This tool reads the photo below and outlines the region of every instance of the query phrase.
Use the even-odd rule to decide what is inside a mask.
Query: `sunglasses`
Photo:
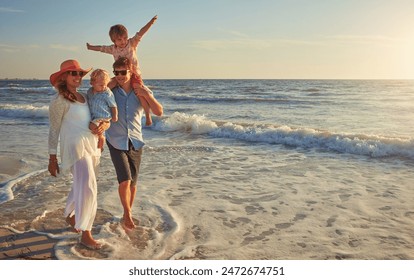
[[[86,73],[82,71],[68,71],[68,73],[72,76],[78,76],[83,77]]]
[[[128,73],[129,70],[118,70],[120,71],[114,70],[113,72],[115,76],[121,75],[124,76]]]

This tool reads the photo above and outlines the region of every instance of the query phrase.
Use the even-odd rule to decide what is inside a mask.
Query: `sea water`
[[[414,165],[414,80],[150,80],[146,81],[164,107],[164,117],[153,117],[154,125],[143,129],[145,145],[133,215],[139,225],[136,230],[127,233],[121,226],[122,208],[119,200],[115,173],[107,148],[103,151],[98,176],[98,212],[93,231],[94,236],[106,245],[101,251],[87,252],[78,245],[79,236],[69,231],[64,221],[63,210],[71,182],[70,174],[60,174],[56,179],[47,173],[48,104],[55,91],[46,80],[2,80],[0,84],[0,160],[3,172],[0,176],[0,225],[20,231],[32,230],[60,240],[55,248],[58,259],[414,259],[414,177],[412,172]],[[89,84],[85,81],[81,91],[86,91]]]

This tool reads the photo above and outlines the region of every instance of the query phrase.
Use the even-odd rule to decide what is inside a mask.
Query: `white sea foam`
[[[218,127],[216,123],[208,119],[204,116],[194,115],[189,115],[184,113],[175,112],[171,116],[160,121],[156,123],[154,129],[156,130],[168,132],[171,131],[187,131],[193,134],[205,134],[211,132]]]
[[[398,157],[414,159],[414,138],[407,138],[373,135],[356,134],[341,132],[334,132],[319,130],[312,128],[295,128],[287,126],[236,124],[228,122],[222,123],[213,121],[204,116],[194,115],[189,115],[184,113],[176,112],[170,116],[156,123],[154,129],[161,131],[181,131],[193,134],[207,134],[214,137],[221,138],[228,138],[252,142],[274,144],[278,144],[307,149],[312,148],[330,151],[374,157]]]
[[[12,190],[13,186],[22,181],[26,179],[46,171],[46,169],[42,170],[40,170],[28,173],[7,182],[1,187],[0,188],[0,204],[5,203],[3,202],[9,201],[14,199],[13,191]]]
[[[20,84],[9,84],[9,86],[5,87],[0,87],[0,90],[4,90],[20,92],[42,93],[48,93],[55,92],[54,88],[52,86],[48,86],[30,87],[24,87]]]
[[[32,118],[30,119],[47,118],[48,116],[48,105],[38,106],[33,105],[29,104],[1,104],[0,107],[0,117],[15,118],[17,119],[22,118]]]

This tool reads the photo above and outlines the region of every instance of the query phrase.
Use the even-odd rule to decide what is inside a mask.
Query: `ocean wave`
[[[173,100],[179,102],[188,102],[188,101],[200,103],[224,103],[229,102],[227,103],[242,102],[252,102],[275,103],[299,103],[300,101],[292,99],[292,96],[288,99],[284,97],[273,97],[269,98],[265,97],[259,97],[254,95],[241,97],[227,97],[217,96],[213,97],[203,96],[181,95],[174,96],[168,96]]]
[[[190,115],[179,112],[175,112],[170,116],[159,121],[154,126],[155,130],[168,132],[171,131],[182,131],[192,134],[206,134],[213,137],[222,138],[227,138],[258,143],[277,144],[300,148],[322,149],[339,153],[361,155],[375,158],[388,157],[396,157],[414,159],[414,139],[410,138],[393,137],[363,134],[338,133],[310,128],[295,128],[287,126],[262,125],[246,124],[236,124],[229,122],[220,122],[209,120],[207,117],[198,115]]]
[[[48,118],[48,106],[45,105],[41,106],[36,106],[29,104],[1,104],[0,107],[0,117],[15,118],[19,119],[24,118],[37,119]]]
[[[0,90],[6,91],[5,90],[13,92],[21,92],[28,93],[26,92],[35,93],[48,93],[55,92],[54,88],[52,86],[48,86],[28,87],[23,87],[22,85],[18,84],[11,84],[6,87],[0,87]]]

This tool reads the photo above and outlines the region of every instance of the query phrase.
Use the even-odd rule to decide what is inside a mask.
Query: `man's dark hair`
[[[120,68],[124,67],[130,70],[132,65],[129,59],[125,57],[119,57],[113,64],[113,69]]]

